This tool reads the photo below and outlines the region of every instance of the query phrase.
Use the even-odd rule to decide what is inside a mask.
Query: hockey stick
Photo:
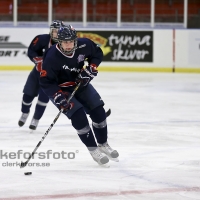
[[[106,117],[109,117],[111,113],[111,109],[109,108],[107,112],[106,110]]]
[[[35,148],[27,160],[24,162],[21,161],[21,163],[20,168],[24,168],[28,163],[35,153],[45,138],[47,136],[49,132],[52,128],[56,122],[63,111],[63,109],[61,109],[53,121],[53,122],[47,130],[44,135]],[[70,101],[73,97],[75,93],[78,89],[81,84],[81,81],[75,88],[71,95],[70,96],[67,101],[69,103]]]

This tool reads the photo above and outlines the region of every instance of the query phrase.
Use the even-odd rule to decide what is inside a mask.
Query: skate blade
[[[98,165],[104,168],[110,168],[110,166],[107,162],[106,164],[100,164]]]
[[[119,162],[119,159],[117,158],[108,157],[110,158],[108,159],[116,162]]]
[[[36,131],[31,129],[30,130],[30,134],[34,133]]]

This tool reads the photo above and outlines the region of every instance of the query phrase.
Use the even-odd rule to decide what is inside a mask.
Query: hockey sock
[[[43,115],[46,108],[47,104],[49,100],[48,96],[41,91],[39,93],[38,101],[35,108],[34,119],[35,119],[39,120]]]
[[[31,105],[32,105],[32,100],[33,102],[34,97],[30,96],[26,94],[23,94],[22,101],[22,105],[21,109],[22,113],[29,113]]]
[[[97,146],[94,136],[90,127],[89,124],[87,117],[83,109],[84,108],[81,108],[78,110],[72,115],[71,120],[72,126],[77,130],[78,134],[79,137],[84,144],[85,144],[89,151],[95,150]]]
[[[39,120],[42,116],[43,115],[46,108],[47,103],[46,103],[39,101],[38,101],[35,108],[35,112],[33,117],[35,117],[33,118]]]
[[[100,106],[96,108],[90,112],[90,116],[93,122],[92,123],[93,130],[98,143],[101,144],[105,143],[107,140],[107,129],[106,116],[105,111],[103,107],[104,106]]]

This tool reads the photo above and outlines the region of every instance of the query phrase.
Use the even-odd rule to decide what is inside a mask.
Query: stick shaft
[[[60,116],[63,111],[63,109],[61,109],[53,121],[53,122],[47,130],[42,138],[38,143],[33,151],[29,157],[25,162],[21,162],[20,168],[22,168],[26,166],[30,160],[32,158],[39,147],[50,131]],[[81,83],[79,83],[75,88],[71,95],[70,96],[67,101],[69,104],[70,100],[71,100],[78,89]]]

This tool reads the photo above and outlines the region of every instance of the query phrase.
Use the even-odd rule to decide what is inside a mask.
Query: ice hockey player
[[[43,57],[44,54],[46,50],[52,46],[52,45],[57,43],[57,33],[59,28],[63,25],[64,25],[62,21],[56,20],[54,20],[50,26],[50,32],[51,33],[47,34],[38,35],[33,39],[28,48],[28,56],[30,59],[35,65],[35,66],[30,73],[27,79],[23,90],[24,95],[23,93],[21,108],[22,114],[18,122],[18,124],[20,127],[24,125],[29,115],[30,109],[33,99],[37,96],[38,96],[38,100],[36,105],[35,107],[35,111],[31,122],[29,128],[33,130],[37,128],[39,121],[41,118],[46,108],[46,106],[49,100],[48,96],[44,93],[40,87],[39,82],[40,72],[42,67]]]
[[[63,113],[71,120],[71,124],[76,130],[81,141],[85,144],[94,160],[100,165],[107,166],[110,158],[110,160],[118,161],[118,152],[110,147],[107,141],[107,127],[106,116],[104,108],[104,103],[96,89],[89,82],[96,76],[98,72],[97,68],[103,60],[103,54],[101,48],[91,40],[86,38],[77,38],[76,30],[70,25],[65,25],[58,30],[58,44],[53,46],[44,54],[43,67],[40,77],[40,85],[44,91],[57,108],[64,109]],[[68,98],[77,84],[77,83],[81,82],[81,86],[77,91],[69,103],[66,102]],[[89,115],[92,121],[93,132],[90,126],[86,114],[87,113]],[[83,68],[85,59],[87,59],[89,65],[85,68]]]

